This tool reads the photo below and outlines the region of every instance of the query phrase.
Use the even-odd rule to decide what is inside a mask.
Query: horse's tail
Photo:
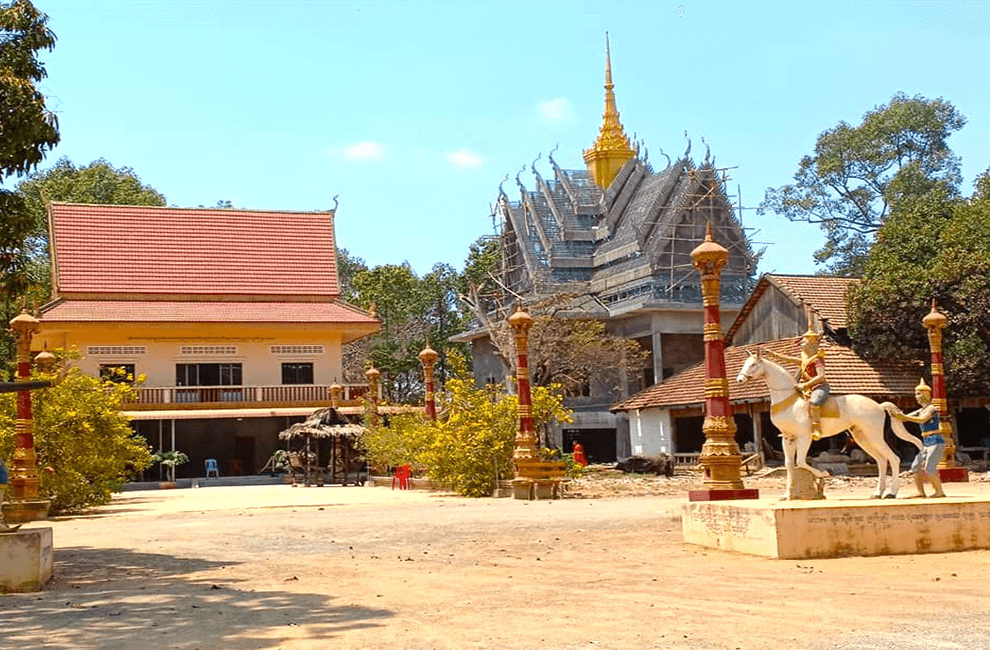
[[[900,409],[891,402],[883,402],[880,406],[884,409],[887,414],[892,430],[897,437],[912,443],[921,451],[923,447],[922,442],[915,436],[908,432],[903,422],[899,419],[893,416],[894,412],[901,413]]]

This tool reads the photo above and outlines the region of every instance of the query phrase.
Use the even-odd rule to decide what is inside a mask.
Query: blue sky
[[[372,265],[409,261],[419,274],[441,261],[461,268],[471,241],[492,231],[490,211],[500,180],[543,154],[541,172],[549,176],[546,154],[559,143],[555,158],[564,168],[583,168],[581,152],[595,140],[603,106],[604,32],[609,31],[618,105],[626,131],[645,142],[654,161],[683,152],[690,135],[696,160],[704,157],[703,136],[719,166],[731,167],[729,188],[741,187],[743,206],[758,206],[766,188],[790,183],[800,158],[812,151],[817,134],[843,120],[852,123],[899,91],[950,100],[969,121],[949,142],[962,159],[967,194],[976,175],[990,166],[990,86],[985,82],[990,2],[912,1],[774,3],[693,1],[613,2],[327,2],[34,0],[59,38],[55,50],[44,55],[49,74],[42,87],[59,118],[62,141],[42,167],[65,155],[78,165],[100,158],[131,168],[178,206],[212,205],[223,198],[242,208],[301,210],[328,209],[338,194],[337,243]],[[818,228],[749,210],[743,219],[758,247],[769,246],[759,272],[808,273],[817,271],[811,255],[822,243]]]

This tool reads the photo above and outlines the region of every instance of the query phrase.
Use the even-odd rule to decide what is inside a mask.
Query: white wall
[[[646,409],[630,411],[629,416],[631,451],[634,456],[651,456],[661,453],[674,454],[673,445],[672,422],[669,409]]]

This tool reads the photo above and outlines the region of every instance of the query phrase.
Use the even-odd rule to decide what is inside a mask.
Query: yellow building
[[[203,476],[205,459],[217,459],[222,475],[258,472],[278,444],[277,433],[330,402],[329,387],[342,378],[341,345],[379,330],[374,316],[340,300],[332,212],[295,212],[90,205],[53,203],[49,208],[54,299],[42,308],[42,331],[35,345],[53,348],[76,348],[83,357],[74,363],[94,376],[117,367],[144,378],[138,403],[129,408],[137,430],[157,449],[177,449],[190,455],[190,463],[178,469],[178,476]],[[345,386],[345,399],[358,400],[363,386]]]

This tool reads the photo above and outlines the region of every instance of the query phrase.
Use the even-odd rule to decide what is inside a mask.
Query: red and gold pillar
[[[432,421],[437,420],[435,400],[434,371],[435,364],[439,356],[437,352],[431,348],[427,341],[427,345],[418,355],[423,367],[425,387],[425,413],[427,418]]]
[[[541,462],[539,457],[532,408],[530,377],[528,366],[528,334],[532,324],[532,318],[520,307],[508,320],[514,334],[517,359],[517,371],[518,425],[513,456],[515,475],[513,482],[513,494],[516,499],[534,499],[535,482],[539,477],[538,467]]]
[[[704,470],[703,489],[689,491],[689,501],[703,501],[759,498],[758,489],[745,489],[741,477],[741,454],[735,439],[736,428],[729,398],[728,380],[725,367],[724,344],[720,327],[720,273],[729,256],[728,251],[713,240],[711,223],[709,223],[704,241],[691,252],[692,263],[701,275],[704,315],[705,381],[704,385],[705,417],[702,429],[706,439],[699,460]]]
[[[15,447],[10,479],[13,497],[4,507],[4,515],[8,523],[21,523],[46,518],[50,502],[39,498],[40,481],[34,444],[33,431],[32,397],[29,389],[17,391],[17,416],[15,424]],[[10,326],[16,338],[17,354],[17,382],[29,382],[31,375],[31,340],[40,329],[40,322],[25,311],[10,321]]]
[[[946,327],[948,320],[946,316],[937,311],[934,299],[930,313],[923,318],[922,323],[928,332],[931,353],[932,401],[939,413],[939,432],[945,441],[943,456],[938,466],[939,478],[944,482],[968,482],[968,473],[966,468],[958,466],[955,460],[956,449],[951,422],[947,406],[947,392],[942,353],[942,330]]]
[[[365,373],[369,385],[367,400],[366,421],[368,427],[376,427],[379,423],[378,407],[379,387],[380,372],[372,365]]]

